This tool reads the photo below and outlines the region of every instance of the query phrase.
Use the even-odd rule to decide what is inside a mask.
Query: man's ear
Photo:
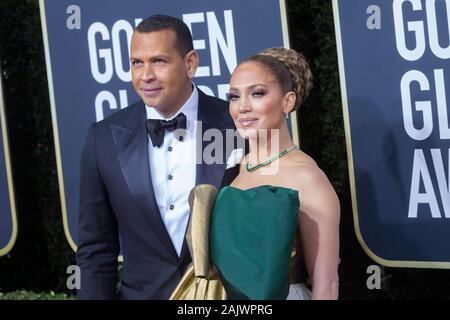
[[[296,94],[292,91],[288,91],[283,98],[283,113],[286,114],[290,113],[294,108],[296,101]]]
[[[195,50],[191,50],[191,51],[187,53],[184,59],[188,76],[192,80],[194,76],[199,64],[199,58],[197,53]]]

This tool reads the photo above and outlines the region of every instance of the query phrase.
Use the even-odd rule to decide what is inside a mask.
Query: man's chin
[[[150,100],[146,99],[148,100],[143,100],[146,106],[150,107],[154,109],[160,114],[165,117],[169,117],[171,113],[171,112],[166,111],[171,109],[169,108],[161,105],[159,101],[154,100]]]
[[[142,99],[145,104],[146,105],[150,107],[152,107],[156,109],[158,109],[158,107],[156,107],[160,104],[158,100],[159,99],[150,99],[144,96],[144,97],[141,96]]]

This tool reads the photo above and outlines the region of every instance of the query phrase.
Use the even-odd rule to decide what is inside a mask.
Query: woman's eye
[[[228,97],[229,101],[234,101],[238,99],[239,97],[238,95],[234,94],[228,94]]]
[[[261,97],[265,95],[265,92],[263,91],[256,91],[252,93],[252,95],[257,97]]]

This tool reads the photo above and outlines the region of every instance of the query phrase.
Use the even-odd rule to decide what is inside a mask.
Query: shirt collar
[[[187,101],[183,105],[172,117],[166,118],[159,113],[155,108],[146,105],[146,111],[147,119],[171,120],[177,116],[181,113],[184,113],[186,117],[187,123],[186,129],[188,133],[193,135],[195,131],[194,132],[195,126],[195,122],[197,121],[198,105],[199,96],[197,88],[193,83],[193,89],[191,94]]]

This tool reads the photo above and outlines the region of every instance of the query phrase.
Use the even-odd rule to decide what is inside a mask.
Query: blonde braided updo
[[[242,63],[252,61],[258,62],[267,67],[276,78],[280,84],[284,94],[292,90],[296,95],[296,101],[292,111],[296,111],[308,96],[313,86],[313,77],[308,63],[303,55],[292,49],[280,48],[282,47],[277,48],[272,48],[266,49],[250,57],[241,62]]]

